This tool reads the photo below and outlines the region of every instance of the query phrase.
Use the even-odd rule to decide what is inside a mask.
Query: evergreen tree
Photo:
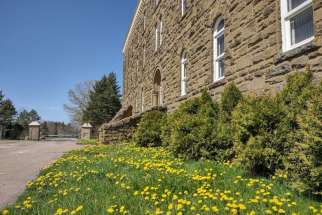
[[[29,113],[27,110],[23,110],[22,113],[21,111],[17,119],[17,123],[19,124],[25,128],[27,128],[30,123],[34,121],[39,121],[41,119],[37,112],[33,108]]]
[[[47,122],[46,121],[42,123],[44,124],[41,125],[41,132],[43,136],[45,136],[49,135],[49,130]]]
[[[90,98],[87,109],[84,114],[83,121],[86,122],[90,122],[93,126],[97,128],[102,124],[111,120],[119,110],[121,108],[120,95],[120,89],[117,83],[116,77],[115,73],[110,73],[108,76],[104,75],[103,78],[95,83],[93,89],[90,93]]]
[[[37,112],[33,109],[30,111],[24,110],[20,112],[17,118],[16,123],[20,126],[16,126],[16,128],[18,128],[20,127],[22,131],[21,132],[17,131],[16,132],[18,135],[19,133],[20,138],[23,138],[28,135],[28,128],[30,123],[34,121],[38,121],[41,119]]]
[[[0,105],[0,119],[1,119],[0,123],[3,125],[8,125],[12,123],[16,114],[17,113],[15,108],[11,100],[7,99],[5,100],[3,100]]]
[[[0,126],[2,131],[0,132],[6,132],[6,130],[10,128],[14,120],[14,118],[17,112],[11,100],[7,99],[4,100],[3,94],[1,92],[0,111]],[[3,134],[4,133],[1,134],[1,138]]]
[[[2,91],[0,89],[0,106],[2,101],[3,101],[4,97],[4,95]]]

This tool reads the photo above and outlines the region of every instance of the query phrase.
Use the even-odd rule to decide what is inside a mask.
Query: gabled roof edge
[[[140,8],[144,0],[139,0],[138,4],[137,5],[135,13],[132,19],[132,20],[129,31],[128,31],[125,42],[123,48],[122,52],[124,53],[128,43],[128,41],[133,29],[135,21],[136,21]]]

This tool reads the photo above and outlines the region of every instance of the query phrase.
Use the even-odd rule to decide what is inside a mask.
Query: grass
[[[153,149],[139,148],[132,145],[120,145],[116,146],[93,146],[74,151],[63,157],[42,172],[36,180],[28,183],[27,189],[15,204],[3,210],[3,214],[123,214],[189,214],[306,214],[321,214],[322,203],[301,196],[289,189],[283,182],[283,175],[276,176],[275,179],[251,178],[246,177],[242,168],[228,163],[220,164],[209,161],[187,162],[177,159],[164,149],[158,148]]]
[[[77,144],[82,145],[99,145],[99,143],[97,139],[79,139],[78,141],[77,139]]]

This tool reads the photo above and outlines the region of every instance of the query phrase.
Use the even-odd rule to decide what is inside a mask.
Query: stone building
[[[319,81],[322,76],[322,0],[173,0],[139,0],[136,11],[123,48],[123,108],[112,124],[123,118],[137,115],[156,106],[166,106],[170,112],[184,101],[199,94],[205,87],[216,100],[228,82],[234,82],[243,92],[259,95],[280,90],[285,82],[287,76],[294,71],[301,71],[307,68],[314,72],[314,78]]]

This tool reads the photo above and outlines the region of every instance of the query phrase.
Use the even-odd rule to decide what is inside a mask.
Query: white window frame
[[[188,82],[187,73],[188,72],[187,67],[188,61],[186,52],[183,52],[181,58],[181,65],[180,63],[181,67],[181,96],[183,96],[187,95],[187,80]]]
[[[160,84],[159,95],[159,103],[162,107],[163,103],[163,93],[162,80]]]
[[[144,112],[144,90],[142,86],[141,91],[141,112]]]
[[[143,18],[143,30],[147,29],[146,28],[146,14],[144,11]]]
[[[225,51],[220,55],[218,57],[218,52],[219,52],[217,44],[218,44],[218,38],[222,37],[223,36],[225,37],[224,33],[225,27],[225,26],[221,29],[218,32],[218,27],[221,22],[221,21],[225,21],[223,17],[219,17],[216,22],[214,26],[213,37],[213,68],[214,72],[213,77],[213,81],[216,82],[221,80],[225,78],[225,74],[221,77],[219,77],[219,62],[222,60],[224,60],[225,52]]]
[[[146,48],[144,44],[143,49],[143,68],[145,66],[146,60]]]
[[[159,46],[161,46],[163,42],[163,22],[161,18],[160,20],[159,29],[160,33],[159,31],[160,36],[159,41]]]
[[[292,45],[291,30],[291,24],[290,20],[299,14],[313,6],[313,1],[311,0],[307,0],[300,5],[290,11],[288,11],[288,0],[280,0],[281,6],[281,15],[282,35],[282,46],[283,52],[289,51],[293,49],[297,48],[310,42],[314,40],[314,36],[311,37],[307,39],[296,44]]]
[[[155,51],[157,51],[159,47],[159,28],[158,24],[156,24],[155,29]]]
[[[188,0],[181,0],[181,16],[184,16],[186,12],[187,8],[187,2],[186,1]]]

